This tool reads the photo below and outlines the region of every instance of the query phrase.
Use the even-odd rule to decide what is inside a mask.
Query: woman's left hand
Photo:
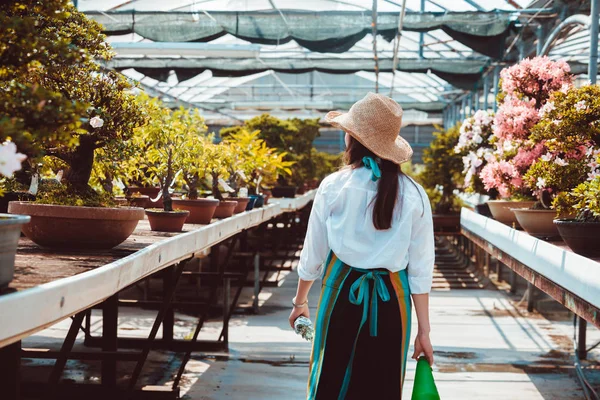
[[[294,327],[294,323],[298,317],[303,316],[307,317],[305,318],[310,318],[309,310],[308,305],[304,305],[303,307],[293,307],[292,311],[289,317],[289,322],[292,329],[296,329]]]

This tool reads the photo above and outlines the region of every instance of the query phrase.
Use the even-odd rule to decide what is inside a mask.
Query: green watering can
[[[412,396],[411,400],[441,400],[433,378],[432,369],[425,357],[420,357],[417,364],[414,384]]]

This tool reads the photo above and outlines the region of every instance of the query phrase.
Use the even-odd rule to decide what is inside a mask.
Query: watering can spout
[[[415,378],[412,396],[411,400],[441,400],[433,377],[432,369],[425,357],[420,357],[418,361],[415,376]]]

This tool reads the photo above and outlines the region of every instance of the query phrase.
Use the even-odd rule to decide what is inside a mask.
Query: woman
[[[369,93],[346,113],[330,112],[325,119],[346,132],[345,168],[327,177],[320,186],[316,195],[298,268],[300,278],[289,321],[292,326],[298,316],[309,317],[308,294],[314,280],[323,277],[323,284],[317,312],[308,386],[308,399],[359,399],[396,400],[401,398],[411,326],[411,294],[418,320],[418,333],[415,340],[413,359],[423,353],[433,364],[433,351],[429,336],[430,329],[428,307],[434,261],[434,241],[431,209],[423,188],[401,173],[400,165],[410,159],[412,152],[409,144],[399,136],[403,110],[394,100],[382,95]]]

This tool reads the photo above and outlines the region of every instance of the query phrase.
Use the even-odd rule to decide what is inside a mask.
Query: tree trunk
[[[213,173],[212,176],[213,180],[212,184],[212,188],[213,196],[217,199],[222,201],[224,199],[219,189],[219,184],[218,180],[219,178],[218,174]]]
[[[94,159],[94,144],[89,136],[80,136],[80,142],[73,152],[71,152],[63,158],[68,165],[64,178],[76,191],[87,191],[89,188],[89,181],[92,171]]]

